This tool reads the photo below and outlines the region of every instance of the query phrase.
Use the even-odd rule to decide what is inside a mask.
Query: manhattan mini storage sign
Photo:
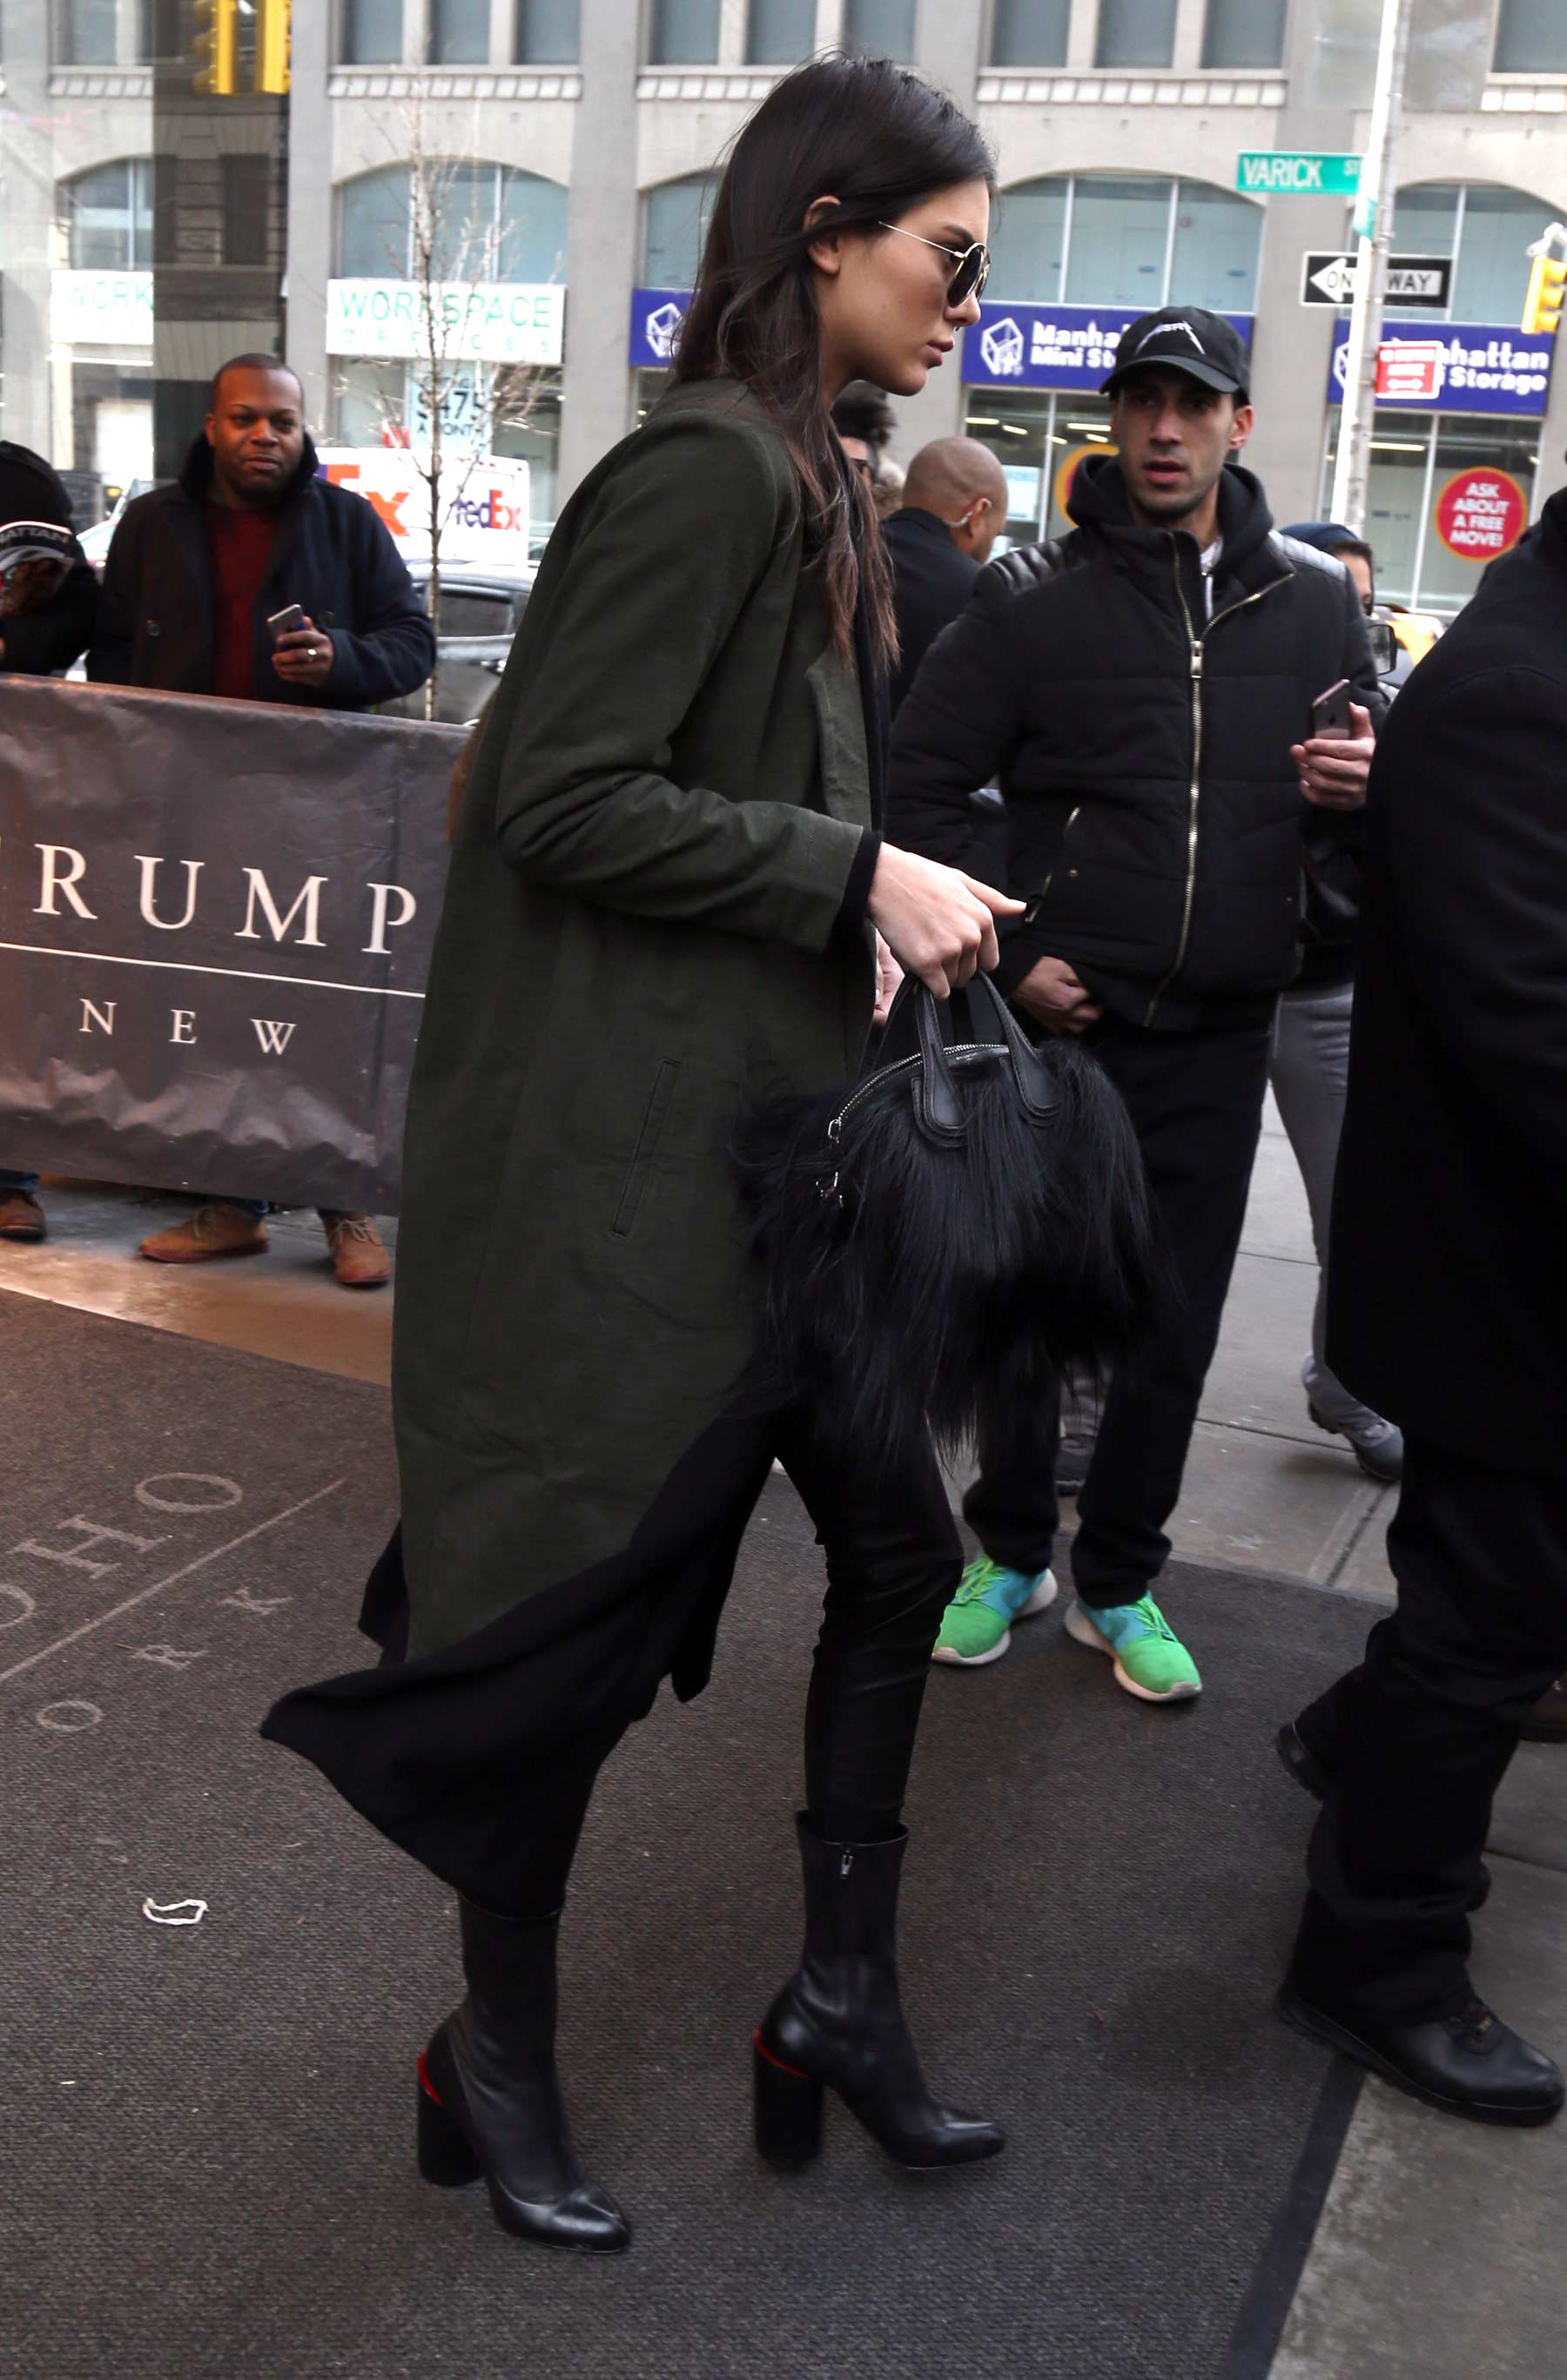
[[[1554,347],[1553,336],[1522,333],[1508,325],[1444,323],[1425,328],[1412,324],[1385,332],[1379,353],[1378,407],[1538,418],[1545,414]],[[1329,386],[1330,403],[1342,403],[1349,342],[1349,323],[1342,319],[1336,328]]]
[[[1113,366],[1116,345],[1127,325],[1148,310],[1141,307],[1101,308],[997,301],[982,302],[979,321],[964,333],[961,372],[965,383],[1029,387],[1084,393],[1097,392]],[[1254,320],[1250,314],[1227,315],[1249,351]]]

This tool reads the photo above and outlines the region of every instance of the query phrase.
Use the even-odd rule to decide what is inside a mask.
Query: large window
[[[721,0],[653,0],[650,29],[650,60],[653,63],[712,63],[719,55]]]
[[[80,65],[114,64],[116,56],[116,0],[70,0],[61,11],[61,48],[64,62]]]
[[[433,161],[427,166],[427,206],[433,231],[433,277],[440,279],[537,283],[564,279],[567,195],[565,187],[527,173],[481,161]],[[377,170],[343,185],[339,193],[338,270],[346,277],[404,278],[415,274],[415,206],[410,167],[400,165]]]
[[[1172,61],[1177,0],[1100,0],[1095,62],[1100,67],[1169,67]]]
[[[848,50],[905,61],[914,55],[916,0],[846,0],[844,28],[844,43]]]
[[[1546,200],[1502,185],[1427,185],[1407,188],[1398,194],[1392,236],[1395,250],[1406,254],[1452,257],[1456,260],[1447,320],[1515,324],[1521,320],[1531,262],[1526,251],[1557,211]],[[1389,308],[1390,316],[1433,322],[1441,319],[1429,310]]]
[[[1201,62],[1205,69],[1279,68],[1282,63],[1288,0],[1208,0]]]
[[[645,195],[641,286],[659,289],[690,289],[695,284],[701,249],[718,184],[707,176],[695,176],[656,186]]]
[[[490,47],[490,0],[430,0],[428,26],[429,57],[432,64],[487,63]]]
[[[343,55],[346,62],[355,64],[398,62],[402,56],[403,30],[403,0],[344,0],[343,27]]]
[[[1245,314],[1254,309],[1263,215],[1257,205],[1207,183],[1131,176],[1106,175],[1050,177],[1004,191],[992,233],[993,267],[989,295],[994,299],[1155,308],[1173,301]]]
[[[990,64],[999,67],[1060,66],[1066,62],[1072,0],[995,0]]]
[[[576,63],[579,55],[579,0],[518,0],[515,46],[516,61],[528,64]]]
[[[815,44],[816,0],[750,0],[747,12],[747,63],[766,65],[796,63],[809,55]]]
[[[1501,0],[1497,33],[1494,65],[1498,72],[1567,72],[1567,10],[1561,0]]]
[[[153,168],[151,158],[123,159],[90,171],[61,186],[62,212],[67,228],[70,266],[76,269],[119,272],[149,269],[152,263]]]
[[[1484,562],[1451,551],[1439,531],[1438,516],[1442,490],[1462,470],[1504,472],[1517,483],[1525,505],[1532,506],[1540,426],[1537,421],[1451,414],[1430,414],[1379,408],[1375,417],[1369,461],[1366,536],[1375,553],[1378,595],[1393,605],[1452,613],[1461,608],[1476,589]],[[1337,407],[1330,412],[1322,495],[1324,516],[1330,492],[1341,416]]]

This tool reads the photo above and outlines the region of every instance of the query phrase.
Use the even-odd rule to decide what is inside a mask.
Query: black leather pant
[[[904,1801],[935,1637],[962,1572],[962,1552],[939,1466],[928,1446],[913,1463],[894,1470],[867,1474],[816,1442],[801,1422],[791,1418],[783,1427],[776,1450],[815,1526],[826,1558],[827,1585],[805,1707],[805,1803],[820,1832],[832,1840],[886,1839],[895,1830]],[[511,1913],[541,1913],[559,1908],[598,1771],[598,1765],[559,1772],[553,1791],[529,1806],[528,1830],[534,1849]]]
[[[1403,1486],[1387,1548],[1399,1589],[1396,1610],[1372,1629],[1364,1661],[1298,1716],[1305,1744],[1335,1776],[1309,1847],[1307,1897],[1292,1970],[1298,1987],[1331,2010],[1379,2022],[1416,2021],[1455,2006],[1466,1995],[1470,1930],[1465,1911],[1490,1819],[1492,1797],[1513,1755],[1524,1715],[1567,1667],[1567,1484],[1498,1472],[1407,1436]]]
[[[1100,1609],[1134,1602],[1149,1589],[1171,1552],[1164,1524],[1174,1510],[1243,1229],[1268,1077],[1271,1024],[1220,1031],[1157,1032],[1107,1016],[1086,1036],[1085,1046],[1099,1059],[1126,1103],[1144,1156],[1150,1197],[1179,1293],[1146,1336],[1136,1359],[1121,1368],[1105,1396],[1093,1457],[1077,1504],[1079,1526],[1073,1548],[1074,1585],[1083,1604]],[[1034,1573],[1051,1564],[1059,1515],[1054,1472],[1061,1398],[1054,1390],[1017,1419],[1010,1442],[982,1445],[979,1476],[965,1499],[965,1515],[988,1555],[1008,1567]]]

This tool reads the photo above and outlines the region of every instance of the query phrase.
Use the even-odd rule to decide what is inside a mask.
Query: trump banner
[[[385,1213],[395,1210],[407,1089],[445,868],[445,790],[465,731],[397,720],[7,676],[0,682],[0,1164],[163,1188]]]

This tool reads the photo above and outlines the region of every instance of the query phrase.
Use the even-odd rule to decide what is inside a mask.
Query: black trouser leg
[[[935,1638],[961,1573],[961,1548],[934,1453],[928,1448],[906,1467],[881,1475],[852,1471],[797,1424],[788,1429],[779,1453],[810,1515],[826,1555],[828,1582],[807,1705],[805,1734],[806,1803],[818,1829],[834,1840],[869,1840],[895,1831],[901,1812]]]
[[[1303,1716],[1308,1745],[1318,1727],[1340,1726],[1336,1776],[1310,1842],[1307,1896],[1291,1979],[1308,2000],[1372,2022],[1412,2022],[1444,2010],[1465,1992],[1469,1928],[1464,1911],[1490,1818],[1492,1796],[1514,1752],[1522,1716],[1567,1665],[1567,1485],[1497,1472],[1411,1439],[1397,1513],[1389,1533],[1389,1556],[1398,1585],[1397,1610],[1372,1631],[1363,1666]]]
[[[984,1435],[978,1448],[979,1475],[964,1495],[963,1514],[988,1555],[1002,1565],[1030,1574],[1049,1568],[1059,1522],[1059,1501],[1055,1481],[1056,1451],[1060,1435],[1062,1397],[1059,1381],[1028,1410],[1015,1413],[1005,1437]]]
[[[1073,1555],[1075,1588],[1084,1604],[1099,1609],[1137,1600],[1157,1576],[1171,1550],[1164,1525],[1179,1499],[1183,1473],[1243,1228],[1267,1082],[1271,1028],[1162,1035],[1110,1018],[1095,1028],[1088,1044],[1120,1090],[1137,1133],[1155,1214],[1178,1292],[1130,1362],[1118,1371],[1105,1397],[1094,1456],[1078,1501],[1079,1526]],[[981,1448],[981,1478],[965,1500],[966,1515],[992,1559],[1030,1572],[1048,1566],[1056,1520],[1053,1466],[1060,1398],[1031,1416],[1020,1416],[1009,1446]]]

